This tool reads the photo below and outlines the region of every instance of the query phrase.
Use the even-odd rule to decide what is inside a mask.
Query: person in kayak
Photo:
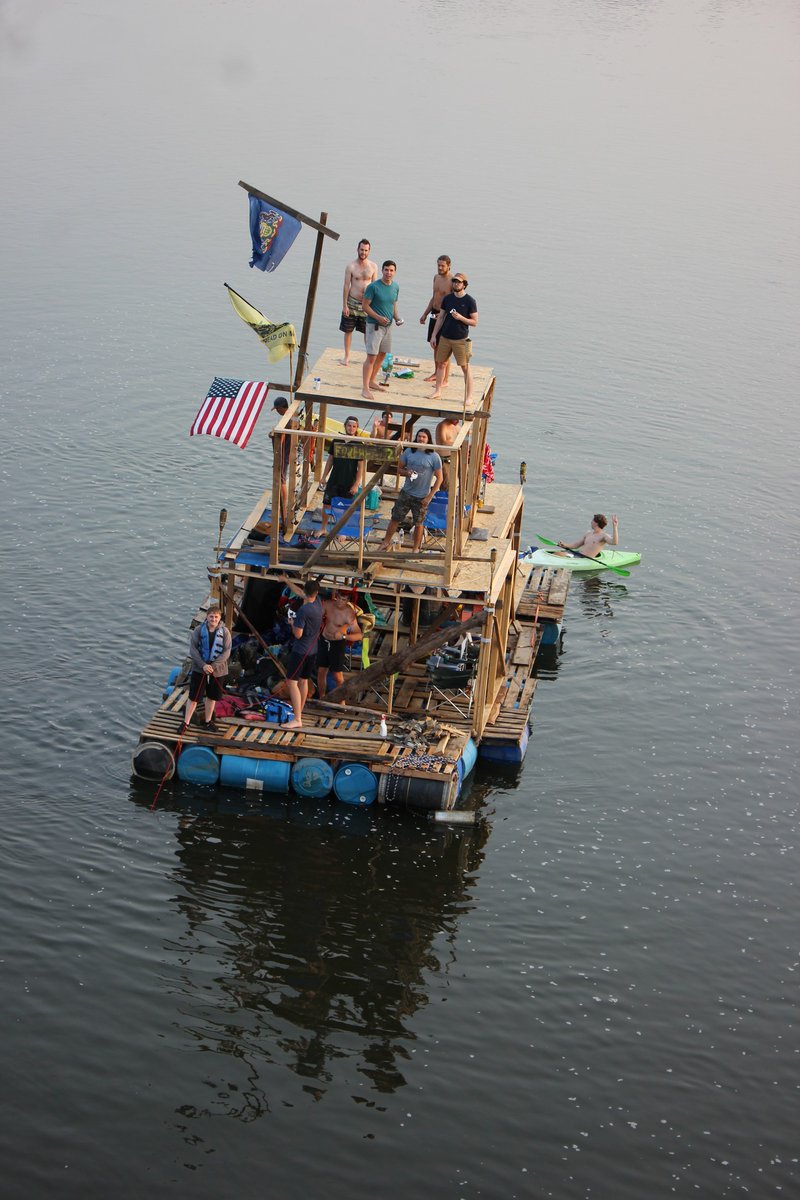
[[[595,558],[599,555],[604,545],[607,544],[615,546],[619,544],[618,520],[616,515],[612,515],[613,537],[606,529],[608,522],[605,514],[595,513],[591,522],[591,529],[579,539],[572,543],[558,541],[558,546],[566,550],[573,550],[586,557]]]

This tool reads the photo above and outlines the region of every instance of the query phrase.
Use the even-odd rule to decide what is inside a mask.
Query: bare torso
[[[356,625],[356,613],[354,607],[348,601],[332,599],[325,602],[322,631],[322,636],[328,641],[338,641],[348,636],[347,627]]]
[[[445,275],[436,274],[433,279],[433,288],[431,302],[431,308],[434,313],[440,310],[442,301],[451,291],[452,276],[449,272]]]
[[[360,305],[366,288],[368,284],[378,278],[379,272],[376,264],[368,259],[363,261],[357,258],[350,263],[346,269],[345,276],[345,286],[346,300],[353,304]]]
[[[437,445],[448,446],[453,446],[459,432],[460,422],[444,420],[437,425],[435,433],[435,441]]]
[[[579,553],[592,558],[596,557],[607,543],[611,542],[611,535],[604,529],[595,530],[591,529],[584,535],[583,542],[576,548]]]

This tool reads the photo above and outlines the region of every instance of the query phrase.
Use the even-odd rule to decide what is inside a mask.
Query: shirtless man
[[[435,434],[435,441],[438,446],[453,446],[460,428],[460,420],[454,416],[440,421],[436,427]],[[448,478],[449,458],[443,458],[441,490],[448,491]]]
[[[596,558],[606,543],[615,546],[619,544],[618,527],[618,520],[616,515],[612,515],[613,537],[606,531],[607,519],[605,515],[598,513],[593,516],[591,523],[591,529],[579,539],[572,543],[558,541],[558,546],[568,550],[574,550],[589,558]]]
[[[375,416],[372,427],[372,438],[387,440],[391,435],[391,427],[392,412],[389,410],[384,410],[380,416]]]
[[[361,640],[361,631],[358,625],[355,607],[341,590],[335,589],[330,598],[323,603],[323,620],[317,658],[317,672],[318,698],[323,699],[327,691],[327,683],[329,671],[333,676],[336,688],[344,682],[345,651],[348,643]]]
[[[437,259],[437,274],[433,279],[433,288],[431,298],[420,319],[420,324],[424,324],[426,319],[429,318],[427,340],[430,343],[436,318],[441,308],[442,299],[451,291],[451,260],[449,256],[443,255]],[[449,376],[449,360],[448,360],[443,381],[443,386],[447,384]],[[436,376],[435,368],[433,373],[425,379],[425,382],[435,382]]]
[[[365,334],[365,318],[362,306],[364,291],[368,284],[378,278],[377,264],[369,259],[370,243],[367,239],[362,239],[357,246],[357,258],[348,264],[344,276],[342,315],[339,328],[344,334],[344,357],[341,361],[344,366],[349,366],[352,337],[355,330],[362,334]]]

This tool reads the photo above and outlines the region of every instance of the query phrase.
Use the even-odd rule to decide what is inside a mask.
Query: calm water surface
[[[124,5],[115,0],[8,1],[0,6],[2,173],[5,663],[2,1009],[5,1113],[0,1128],[4,1197],[349,1196],[357,1186],[385,1197],[788,1197],[798,1191],[797,592],[795,453],[798,362],[798,9],[793,2],[405,1],[368,11],[352,3]],[[433,828],[422,819],[175,786],[152,815],[149,789],[130,783],[130,751],[185,643],[223,503],[238,522],[265,481],[270,459],[264,429],[244,452],[186,435],[212,376],[264,377],[262,350],[227,308],[224,279],[276,318],[300,321],[314,240],[306,233],[274,276],[249,271],[242,178],[314,215],[325,209],[342,240],[326,247],[311,353],[336,343],[342,268],[363,235],[397,264],[406,325],[396,348],[416,354],[436,255],[449,252],[479,302],[476,360],[495,366],[499,384],[491,437],[503,481],[527,459],[526,538],[577,536],[597,508],[619,514],[623,544],[644,551],[634,575],[573,583],[564,656],[539,686],[529,758],[520,772],[478,771],[470,798],[483,817],[474,832]]]

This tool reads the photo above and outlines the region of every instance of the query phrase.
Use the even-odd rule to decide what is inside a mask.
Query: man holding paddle
[[[558,547],[575,552],[587,558],[595,558],[599,555],[605,543],[616,547],[619,543],[618,520],[616,515],[612,515],[613,537],[607,531],[606,527],[608,523],[605,515],[598,513],[593,516],[591,523],[591,529],[579,539],[572,543],[558,541]]]

